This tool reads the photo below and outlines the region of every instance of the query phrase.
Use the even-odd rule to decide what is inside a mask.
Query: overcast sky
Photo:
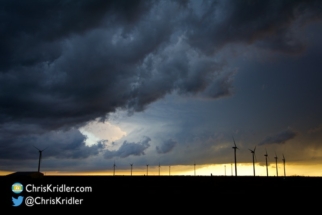
[[[261,1],[250,0],[238,1],[231,0],[203,1],[198,0],[130,1],[123,0],[37,1],[10,0],[0,2],[0,55],[0,162],[0,171],[36,171],[38,163],[38,152],[36,148],[44,149],[41,169],[45,171],[98,171],[110,169],[115,161],[119,169],[128,167],[131,162],[136,166],[161,165],[221,164],[233,162],[233,137],[238,148],[237,155],[238,163],[252,163],[250,150],[256,146],[257,161],[263,165],[265,161],[264,153],[266,149],[272,163],[275,152],[281,162],[283,153],[288,163],[311,165],[322,162],[322,39],[322,1],[281,0]]]

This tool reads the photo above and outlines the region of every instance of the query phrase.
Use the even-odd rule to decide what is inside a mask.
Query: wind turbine
[[[266,154],[264,155],[266,158],[266,166],[267,178],[268,176],[268,166],[267,159],[268,153],[267,155],[267,151],[266,149]]]
[[[148,175],[148,167],[149,165],[147,163],[146,167],[147,165],[147,177]]]
[[[159,177],[160,175],[160,162],[159,164]]]
[[[131,177],[132,175],[132,170],[133,164],[129,164],[131,165]]]
[[[169,166],[169,177],[170,175],[170,164]]]
[[[234,146],[235,147],[231,147],[234,149],[234,153],[235,165],[235,176],[237,176],[237,167],[236,154],[236,149],[238,149],[238,148],[235,143],[234,137],[233,136]]]
[[[232,162],[231,165],[231,176],[233,175],[232,171],[233,173],[232,166]]]
[[[42,157],[42,152],[49,147],[44,148],[46,149],[41,150],[34,146],[39,152],[39,157],[38,168],[38,172],[40,172],[40,165]]]
[[[256,154],[255,156],[256,145],[254,149],[255,150],[248,149],[251,151],[253,159],[253,171],[255,177],[255,158]]]
[[[286,176],[285,165],[285,158],[283,153],[283,157],[282,161],[283,159],[284,169],[284,178]]]
[[[276,161],[276,175],[278,178],[278,173],[277,160],[278,158],[275,151],[275,155],[277,156],[274,157]]]
[[[195,166],[196,168],[196,163],[194,163],[194,176],[196,176],[196,171]]]
[[[113,171],[113,176],[115,176],[115,170],[116,164],[115,166],[115,162],[114,160]]]

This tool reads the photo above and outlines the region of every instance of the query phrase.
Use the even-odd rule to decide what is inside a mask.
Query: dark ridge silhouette
[[[269,193],[281,190],[284,198],[298,200],[305,197],[305,201],[311,198],[319,200],[314,193],[321,193],[322,177],[308,177],[290,176],[286,177],[248,176],[214,176],[214,175],[193,177],[195,176],[164,176],[152,175],[148,177],[142,176],[84,176],[45,176],[38,178],[27,177],[16,174],[9,176],[0,176],[0,182],[2,191],[0,197],[2,197],[1,206],[7,205],[12,208],[12,203],[11,199],[13,195],[11,188],[14,183],[21,183],[25,189],[28,184],[37,187],[51,185],[63,189],[67,189],[64,187],[89,187],[93,190],[90,192],[38,192],[28,193],[24,191],[23,196],[28,195],[36,197],[40,196],[43,198],[54,198],[58,196],[62,198],[69,198],[74,197],[80,199],[84,199],[83,205],[79,206],[75,206],[67,205],[66,208],[81,208],[88,207],[95,208],[103,206],[106,207],[110,203],[107,201],[113,198],[121,200],[139,193],[143,193],[145,197],[143,202],[153,205],[156,200],[160,200],[165,198],[167,202],[175,203],[179,200],[191,201],[191,196],[196,195],[203,205],[205,200],[209,199],[209,194],[215,199],[216,203],[227,203],[232,196],[237,196],[237,199],[243,201],[250,201],[252,195],[258,196],[257,200],[261,202],[271,200]],[[135,208],[142,202],[142,198],[132,198],[127,200],[126,207]],[[34,207],[41,208],[52,208],[56,205],[43,205]],[[63,205],[58,205],[61,209]],[[32,189],[30,185],[28,189]],[[312,189],[314,192],[312,196]],[[262,195],[264,193],[269,195]]]
[[[17,182],[43,185],[50,184],[60,185],[65,184],[68,186],[92,186],[94,191],[97,193],[105,190],[108,194],[108,190],[114,188],[128,192],[127,189],[142,190],[143,188],[147,190],[153,187],[154,191],[160,188],[160,191],[168,192],[170,188],[168,187],[176,187],[177,190],[190,190],[190,188],[198,190],[206,189],[209,192],[230,192],[249,191],[250,187],[255,192],[261,192],[269,188],[273,189],[281,188],[285,189],[289,188],[293,188],[298,191],[302,189],[307,189],[311,187],[316,191],[321,190],[322,177],[304,177],[298,176],[276,177],[259,176],[255,177],[251,176],[241,176],[237,177],[233,176],[214,176],[214,175],[194,177],[195,176],[171,176],[173,177],[153,175],[147,177],[133,175],[135,176],[50,176],[36,177],[25,177],[33,175],[40,174],[36,172],[18,172],[5,176],[0,176],[1,182],[7,182],[11,185]],[[236,184],[233,187],[232,184]],[[113,185],[113,187],[107,185]]]
[[[37,172],[27,171],[25,172],[17,172],[7,175],[7,177],[16,178],[20,178],[24,179],[29,178],[39,178],[44,177],[44,174],[40,172]]]

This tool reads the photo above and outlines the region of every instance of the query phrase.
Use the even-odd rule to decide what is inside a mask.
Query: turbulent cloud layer
[[[108,159],[115,157],[119,157],[123,158],[127,157],[131,155],[138,156],[146,154],[143,152],[150,146],[149,142],[152,140],[148,137],[145,138],[145,139],[140,142],[137,143],[124,141],[120,148],[117,150],[116,151],[112,151],[106,150],[104,156],[107,160]]]
[[[163,142],[162,145],[158,146],[156,146],[156,151],[160,154],[164,154],[169,152],[174,148],[177,143],[171,139],[168,140]]]
[[[283,144],[289,140],[293,139],[296,135],[297,137],[297,132],[291,131],[292,130],[288,130],[284,131],[274,135],[266,137],[259,145],[274,144]]]
[[[85,143],[86,137],[80,133],[77,129],[72,129],[68,131],[56,131],[48,132],[41,134],[34,134],[34,132],[30,132],[31,128],[20,128],[14,125],[9,126],[5,129],[1,129],[0,142],[0,159],[8,159],[12,158],[21,160],[28,159],[38,159],[38,152],[37,148],[41,150],[45,149],[42,155],[43,158],[51,157],[55,158],[76,159],[87,158],[91,156],[98,155],[100,151],[104,150],[104,143],[100,142],[90,147],[86,146]],[[12,137],[13,133],[16,136]]]
[[[99,153],[105,147],[101,142],[88,148],[84,143],[86,137],[75,130],[98,118],[104,121],[112,113],[120,109],[126,110],[130,113],[143,111],[150,104],[173,92],[183,95],[195,95],[215,99],[234,95],[234,70],[229,67],[229,59],[220,53],[224,48],[235,44],[252,45],[257,48],[275,52],[295,54],[305,50],[305,42],[299,37],[298,33],[302,26],[313,21],[322,20],[321,1],[280,0],[268,1],[235,1],[231,0],[211,1],[188,0],[184,1],[142,1],[138,0],[128,1],[123,0],[111,1],[94,0],[90,1],[16,1],[0,1],[1,24],[0,29],[1,36],[0,45],[0,71],[0,158],[29,158],[34,157],[29,149],[32,144],[47,145],[53,146],[51,150],[46,151],[48,156],[70,158],[85,158]],[[107,151],[105,157],[126,157],[132,155],[142,155],[149,146],[149,139],[140,143],[124,142],[118,151]],[[174,146],[173,142],[157,147],[158,153],[166,153]],[[283,141],[282,139],[272,137],[263,143]]]
[[[227,44],[239,42],[244,43],[254,43],[263,48],[286,52],[299,52],[305,45],[296,36],[293,25],[298,22],[302,24],[311,20],[321,18],[321,1],[250,1],[246,2],[226,1],[136,1],[127,2],[123,1],[81,1],[74,3],[67,1],[34,1],[30,2],[20,1],[1,2],[2,21],[1,34],[2,36],[0,54],[5,57],[0,64],[0,84],[1,88],[0,101],[0,123],[19,121],[38,124],[47,129],[67,128],[85,123],[98,117],[103,117],[119,108],[124,108],[134,111],[141,111],[149,104],[161,98],[166,94],[175,91],[183,93],[197,93],[205,91],[208,96],[215,98],[231,95],[232,90],[231,74],[223,68],[224,62],[216,59],[215,54]]]

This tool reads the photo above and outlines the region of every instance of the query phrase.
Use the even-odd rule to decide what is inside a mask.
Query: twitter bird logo
[[[17,199],[13,197],[12,198],[13,203],[14,205],[12,206],[17,206],[21,205],[21,204],[23,201],[23,196],[19,196]]]

